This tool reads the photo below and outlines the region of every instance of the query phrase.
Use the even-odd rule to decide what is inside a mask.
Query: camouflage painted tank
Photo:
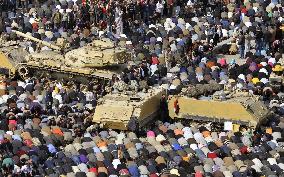
[[[123,93],[119,92],[107,95],[102,98],[96,108],[93,118],[93,122],[100,125],[102,127],[107,128],[124,130],[128,129],[133,131],[140,127],[144,126],[156,117],[159,109],[160,99],[162,95],[165,91],[164,89],[159,87],[160,88],[151,88],[146,92],[137,92]]]
[[[95,79],[99,79],[106,80],[111,79],[112,75],[120,72],[124,63],[131,58],[125,49],[121,48],[115,47],[114,43],[108,39],[95,40],[87,45],[83,47],[69,51],[63,54],[61,47],[49,43],[35,38],[26,34],[17,31],[13,31],[19,36],[21,36],[35,42],[54,50],[47,50],[36,53],[31,53],[25,57],[25,62],[21,64],[18,68],[19,73],[22,77],[26,77],[30,74],[44,76],[42,75],[47,75],[48,77],[60,79],[69,79],[89,82],[90,80]]]

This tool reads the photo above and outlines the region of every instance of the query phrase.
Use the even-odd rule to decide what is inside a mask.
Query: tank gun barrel
[[[19,36],[23,37],[30,40],[41,44],[55,50],[59,50],[60,52],[61,48],[60,47],[52,44],[48,42],[40,40],[34,37],[21,32],[20,31],[12,30],[12,32],[14,32]]]

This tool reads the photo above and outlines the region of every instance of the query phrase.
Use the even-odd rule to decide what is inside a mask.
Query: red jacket
[[[96,174],[97,176],[98,172],[97,168],[93,167],[89,169],[89,172],[92,172]]]
[[[246,14],[247,13],[247,9],[246,8],[242,8],[241,10],[241,14],[242,13]]]
[[[244,146],[240,148],[240,152],[243,154],[244,154],[248,153],[248,149],[247,146]]]
[[[152,57],[152,64],[155,65],[155,64],[158,65],[159,63],[158,57]]]
[[[209,152],[207,155],[207,157],[213,159],[218,157],[216,153],[214,152]]]

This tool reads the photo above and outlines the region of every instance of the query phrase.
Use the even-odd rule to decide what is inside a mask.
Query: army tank
[[[131,57],[124,48],[116,47],[114,43],[108,39],[98,39],[94,40],[90,43],[85,46],[65,52],[63,50],[66,45],[58,46],[45,41],[40,40],[24,33],[17,31],[12,31],[19,36],[37,43],[42,46],[45,46],[52,50],[45,50],[38,52],[31,53],[26,55],[24,62],[17,64],[17,70],[19,75],[23,78],[29,77],[30,75],[38,77],[46,77],[58,79],[79,81],[85,83],[95,80],[110,80],[114,74],[118,74],[124,67],[125,62],[129,60]]]
[[[29,53],[25,51],[25,50],[21,43],[14,41],[9,41],[2,39],[0,39],[0,74],[9,76],[11,78],[15,76],[17,71],[17,64],[25,61],[25,56]]]

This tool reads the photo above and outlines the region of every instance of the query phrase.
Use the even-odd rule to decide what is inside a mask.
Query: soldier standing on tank
[[[161,99],[160,100],[160,115],[161,121],[165,122],[167,121],[169,117],[168,102],[168,101],[165,94],[163,94]]]

